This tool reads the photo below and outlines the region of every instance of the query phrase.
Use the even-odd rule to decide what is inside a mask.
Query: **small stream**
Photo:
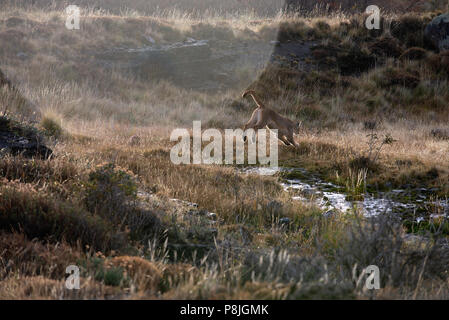
[[[292,194],[292,199],[298,201],[312,201],[325,212],[325,215],[332,215],[338,212],[350,212],[355,209],[362,212],[367,217],[374,217],[380,214],[387,213],[397,213],[410,219],[411,218],[419,222],[426,219],[440,217],[449,215],[449,203],[448,199],[442,200],[435,199],[433,195],[435,190],[428,190],[424,188],[416,188],[412,190],[394,189],[387,192],[378,192],[374,194],[367,193],[363,196],[363,200],[348,200],[348,196],[345,192],[345,188],[323,180],[303,169],[297,168],[245,168],[241,172],[247,174],[272,175],[278,172],[295,173],[302,178],[298,179],[282,179],[280,183],[284,190]]]

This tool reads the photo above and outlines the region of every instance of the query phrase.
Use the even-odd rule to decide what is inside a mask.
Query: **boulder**
[[[440,51],[449,50],[449,13],[443,14],[438,16],[431,21],[426,27],[424,33],[426,40],[432,44],[436,48],[440,50]]]
[[[25,130],[5,117],[3,115],[0,119],[0,156],[3,156],[7,154],[16,155],[21,155],[25,157],[35,157],[43,159],[47,159],[52,155],[52,150],[45,146],[38,134],[32,131]]]

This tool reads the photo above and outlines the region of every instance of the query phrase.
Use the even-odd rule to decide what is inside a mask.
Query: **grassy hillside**
[[[340,12],[303,17],[292,14],[246,10],[235,11],[231,3],[220,11],[181,15],[168,6],[155,14],[151,2],[131,2],[137,6],[133,12],[113,5],[104,10],[92,7],[83,11],[81,31],[69,31],[64,27],[65,17],[58,5],[37,1],[33,7],[17,1],[4,6],[0,12],[0,68],[13,85],[0,87],[1,124],[10,123],[37,131],[54,151],[50,160],[32,159],[0,153],[0,298],[165,299],[283,299],[448,298],[448,224],[440,205],[425,207],[425,220],[420,223],[387,214],[373,220],[363,218],[360,209],[328,215],[313,201],[296,201],[279,184],[283,176],[266,177],[239,174],[233,166],[175,165],[170,161],[170,133],[174,127],[191,128],[193,120],[202,120],[203,126],[221,129],[242,127],[255,105],[239,97],[243,89],[254,88],[266,103],[282,114],[303,123],[298,150],[280,146],[281,165],[305,168],[312,174],[346,188],[347,197],[360,197],[362,188],[373,192],[404,188],[414,194],[425,187],[433,198],[446,199],[449,192],[448,137],[449,66],[447,53],[438,53],[423,40],[423,27],[440,12],[433,9],[408,15],[390,13],[384,17],[381,31],[366,31],[363,16]],[[137,50],[157,45],[161,48],[192,44],[192,39],[209,41],[205,51],[183,51],[173,59],[198,52],[231,70],[210,81],[224,86],[193,89],[165,75],[179,74],[175,69],[156,70],[157,78],[133,72],[147,66],[152,73],[155,65],[140,64],[134,69],[126,64]],[[357,279],[364,267],[372,264],[380,266],[382,291],[367,291]],[[82,290],[64,290],[65,268],[73,263],[81,268]],[[230,58],[229,48],[247,48],[249,53],[267,47],[275,53],[236,62]],[[141,137],[139,145],[128,143],[133,135]],[[275,54],[292,47],[295,54]]]

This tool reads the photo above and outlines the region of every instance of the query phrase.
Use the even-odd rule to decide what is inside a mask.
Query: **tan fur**
[[[272,130],[278,129],[278,139],[282,141],[286,145],[292,145],[298,148],[298,144],[294,141],[293,135],[298,133],[299,129],[299,123],[296,123],[280,115],[273,110],[268,108],[259,100],[254,91],[250,90],[243,93],[242,97],[251,96],[258,107],[254,110],[252,115],[249,121],[245,125],[243,130],[245,131],[251,128],[256,131],[266,127]]]

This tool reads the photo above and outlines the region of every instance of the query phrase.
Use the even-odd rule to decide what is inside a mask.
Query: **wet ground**
[[[345,188],[329,182],[324,181],[303,169],[297,168],[280,168],[276,169],[268,168],[248,168],[243,170],[243,173],[249,174],[270,175],[284,172],[293,173],[302,178],[294,179],[281,179],[280,183],[284,190],[292,194],[292,199],[298,201],[313,201],[324,211],[326,215],[330,215],[340,212],[346,213],[354,210],[362,212],[365,216],[370,217],[377,216],[384,213],[395,213],[405,218],[420,221],[442,216],[449,217],[449,199],[436,199],[434,196],[435,190],[430,190],[423,188],[417,188],[405,190],[401,189],[393,189],[387,192],[367,193],[361,195],[361,200],[351,200],[345,192]]]

